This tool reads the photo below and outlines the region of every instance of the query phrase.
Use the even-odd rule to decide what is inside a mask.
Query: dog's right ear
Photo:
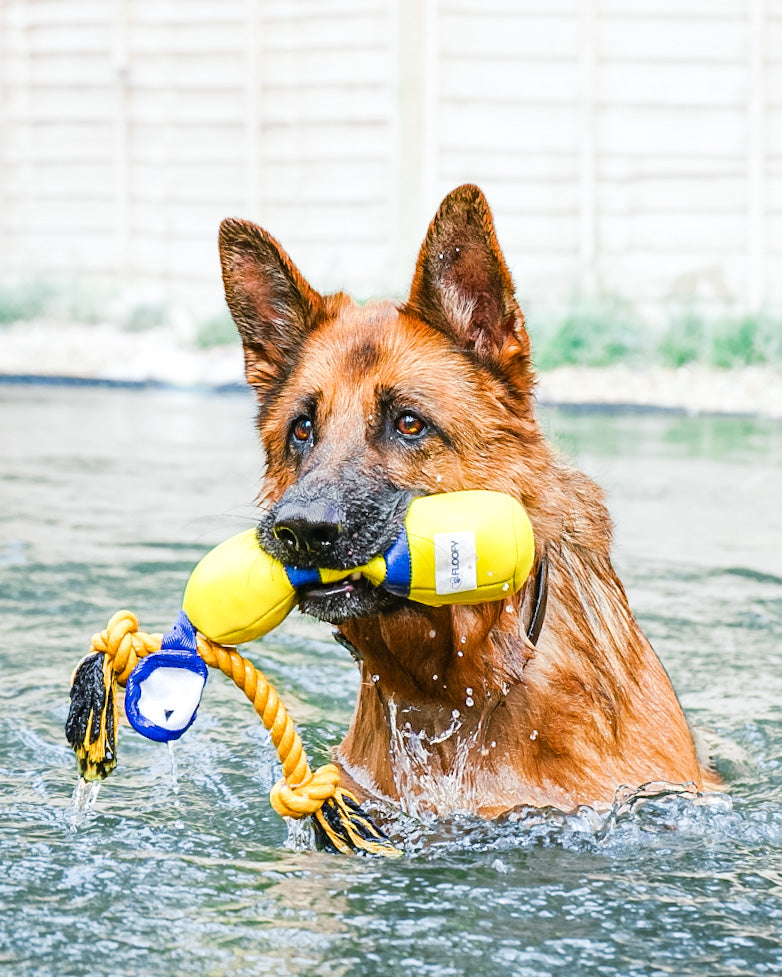
[[[225,219],[220,226],[219,247],[226,301],[244,345],[246,378],[260,395],[268,387],[286,376],[298,358],[299,351],[322,313],[322,298],[306,281],[277,241],[263,229],[248,221]]]

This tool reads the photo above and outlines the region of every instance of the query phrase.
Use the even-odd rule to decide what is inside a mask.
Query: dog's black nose
[[[331,502],[283,502],[277,512],[272,531],[276,539],[285,546],[292,556],[317,555],[329,549],[337,539],[342,529],[343,515],[339,507]]]

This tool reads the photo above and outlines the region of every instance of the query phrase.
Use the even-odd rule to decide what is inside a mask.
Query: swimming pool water
[[[691,722],[708,738],[730,791],[703,801],[677,795],[618,807],[610,817],[538,811],[500,825],[461,816],[434,823],[398,818],[393,827],[407,854],[396,862],[329,856],[301,848],[268,804],[268,790],[280,773],[267,735],[242,696],[219,675],[211,676],[197,722],[172,750],[121,730],[118,768],[101,788],[92,811],[76,814],[71,808],[76,766],[63,735],[71,670],[116,608],[130,606],[148,630],[164,630],[173,622],[190,568],[211,545],[251,523],[262,470],[250,396],[185,392],[0,385],[0,969],[15,977],[203,975],[535,975],[745,975],[782,973],[782,429],[772,422],[659,413],[544,410],[547,433],[605,487],[616,524],[615,559],[636,612],[672,677]],[[246,649],[289,705],[313,763],[323,762],[348,725],[356,682],[355,667],[324,626],[294,614],[276,631]]]

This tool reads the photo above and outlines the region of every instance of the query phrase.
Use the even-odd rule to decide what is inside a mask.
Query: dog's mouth
[[[388,612],[404,604],[403,599],[395,596],[375,586],[358,572],[345,579],[325,584],[314,584],[301,587],[299,591],[299,606],[302,611],[317,618],[336,625],[353,618],[372,616]]]

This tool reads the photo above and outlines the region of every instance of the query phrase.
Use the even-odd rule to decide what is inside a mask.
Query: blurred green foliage
[[[7,285],[0,285],[0,324],[8,324],[19,321],[29,321],[39,317],[44,314],[56,291],[53,286],[36,280],[26,280],[21,282]]]
[[[657,316],[658,326],[651,327],[630,302],[620,296],[605,294],[589,299],[576,295],[556,313],[529,316],[534,362],[541,371],[565,365],[599,367],[620,363],[632,366],[656,364],[676,368],[694,363],[727,369],[754,364],[782,365],[782,311],[763,310],[755,314],[720,312],[700,307],[695,302],[670,304]],[[0,326],[43,318],[84,323],[110,322],[129,332],[141,332],[171,325],[173,313],[170,303],[147,296],[119,295],[113,289],[74,281],[66,284],[36,278],[0,285]],[[205,349],[238,343],[237,331],[226,308],[192,323],[192,341],[197,348]]]
[[[675,317],[665,331],[659,345],[659,360],[663,365],[678,367],[693,363],[700,363],[720,368],[734,368],[739,366],[782,363],[782,315],[775,316],[767,312],[729,316],[708,319],[690,310],[679,317]]]
[[[140,301],[129,304],[120,317],[122,327],[130,332],[144,332],[167,325],[170,319],[170,311],[167,303],[154,301]]]
[[[540,328],[533,331],[533,357],[538,367],[544,370],[564,365],[606,366],[621,362],[625,363],[637,360],[642,353],[644,332],[631,305],[618,297],[607,297],[593,303],[585,304],[573,303],[562,316],[549,321]]]
[[[226,310],[201,320],[197,328],[195,339],[196,344],[199,348],[206,349],[224,345],[238,344],[239,340],[235,324]]]
[[[775,313],[765,309],[755,314],[701,308],[692,303],[671,304],[658,312],[655,325],[650,325],[629,302],[615,296],[602,296],[591,300],[573,300],[561,314],[544,316],[542,322],[529,321],[533,350],[533,358],[538,368],[545,370],[567,365],[584,366],[608,366],[619,363],[631,366],[660,365],[675,368],[695,364],[727,369],[751,365],[782,365],[782,311]]]

